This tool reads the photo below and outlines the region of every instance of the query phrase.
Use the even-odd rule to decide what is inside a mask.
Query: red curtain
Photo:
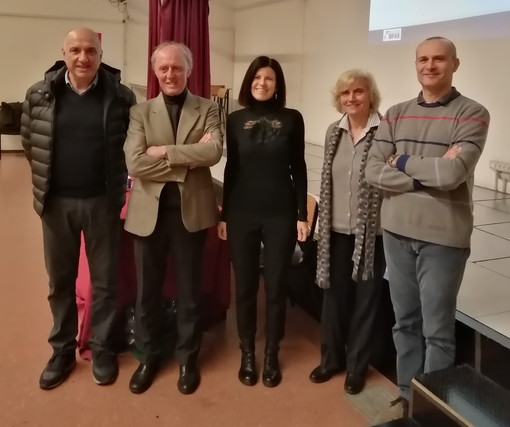
[[[149,0],[149,53],[147,87],[147,99],[157,96],[159,92],[159,86],[151,66],[150,57],[153,50],[158,44],[164,41],[174,41],[183,43],[189,47],[193,55],[193,70],[188,80],[188,88],[192,93],[206,98],[210,98],[210,68],[208,19],[209,11],[209,0]]]

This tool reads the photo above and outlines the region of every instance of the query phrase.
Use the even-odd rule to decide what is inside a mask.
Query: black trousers
[[[283,338],[285,323],[288,272],[296,240],[296,219],[291,217],[263,218],[252,218],[232,213],[229,217],[227,227],[229,247],[235,276],[237,325],[240,341],[246,343],[254,343],[255,339],[257,323],[257,297],[260,275],[260,259],[261,241],[264,245],[264,282],[266,298],[265,327],[266,345],[276,351],[279,341]]]
[[[49,279],[49,294],[48,298],[53,318],[53,326],[48,340],[55,353],[74,353],[76,346],[76,338],[78,331],[78,322],[76,300],[76,282],[80,252],[81,234],[83,232],[92,288],[91,321],[91,334],[90,343],[92,351],[104,350],[113,351],[114,344],[112,335],[118,311],[118,259],[121,228],[120,219],[120,208],[112,208],[105,196],[84,199],[50,196],[46,201],[42,219],[43,240],[45,263]]]
[[[167,268],[168,253],[172,252],[175,278],[177,285],[177,340],[175,350],[176,359],[180,365],[196,362],[201,344],[201,291],[200,286],[202,258],[207,229],[192,233],[186,230],[182,220],[180,207],[166,206],[161,199],[157,223],[154,231],[150,236],[144,237],[135,236],[134,245],[137,276],[137,290],[135,328],[135,338],[137,349],[142,353],[141,362],[158,362],[161,355],[160,329],[162,310],[162,291]]]
[[[375,249],[373,278],[357,283],[351,279],[353,267],[352,257],[354,249],[355,236],[331,232],[331,253],[330,288],[324,290],[321,318],[321,366],[326,369],[333,370],[346,368],[348,372],[365,375],[370,359],[372,336],[378,311],[385,267],[385,263],[382,236],[377,236],[375,245]]]

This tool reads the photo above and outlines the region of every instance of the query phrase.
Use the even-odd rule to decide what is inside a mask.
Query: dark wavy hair
[[[275,59],[264,56],[259,56],[252,61],[247,70],[240,89],[238,98],[238,102],[241,106],[246,107],[252,106],[254,104],[255,100],[251,92],[251,87],[255,76],[258,70],[265,67],[270,67],[275,72],[276,80],[276,90],[274,100],[279,107],[284,107],[286,104],[286,86],[283,71],[279,62]]]

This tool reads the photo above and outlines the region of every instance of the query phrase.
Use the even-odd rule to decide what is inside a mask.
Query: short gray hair
[[[449,46],[452,57],[453,60],[457,59],[457,52],[455,44],[449,39],[441,36],[434,36],[428,38],[424,40],[421,44],[427,41],[435,40],[439,40],[444,42]]]
[[[332,92],[333,96],[333,104],[339,113],[343,113],[340,98],[342,93],[350,84],[359,79],[366,81],[370,96],[370,113],[378,112],[381,101],[381,96],[372,74],[366,71],[358,69],[352,69],[344,72],[340,75]]]
[[[185,44],[173,41],[165,41],[156,46],[153,51],[151,57],[151,64],[153,68],[155,63],[156,58],[160,51],[167,47],[172,46],[179,48],[188,67],[188,72],[191,72],[193,68],[193,57],[191,51]]]

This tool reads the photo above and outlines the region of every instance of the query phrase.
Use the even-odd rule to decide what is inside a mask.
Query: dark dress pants
[[[160,327],[161,323],[163,286],[167,268],[168,253],[172,252],[175,278],[177,285],[177,340],[175,350],[176,359],[180,365],[196,362],[201,344],[201,293],[200,286],[202,259],[207,230],[192,232],[187,231],[183,224],[180,207],[168,207],[160,199],[160,205],[157,223],[154,231],[150,236],[144,237],[135,236],[134,245],[137,276],[137,289],[135,335],[136,345],[142,354],[141,361],[145,363],[158,362],[161,356]]]
[[[120,208],[113,208],[109,203],[106,196],[82,199],[50,196],[46,201],[42,219],[43,240],[45,263],[49,279],[49,294],[48,298],[53,318],[53,326],[48,340],[55,353],[74,353],[76,346],[76,338],[78,330],[78,321],[76,301],[76,282],[80,252],[81,234],[83,232],[92,288],[91,321],[91,331],[90,346],[93,351],[103,350],[113,351],[112,333],[115,323],[118,310],[118,283],[117,278],[119,245],[121,229],[120,218]]]
[[[375,246],[373,278],[357,283],[352,280],[353,263],[352,258],[354,248],[355,236],[331,232],[331,249],[330,288],[324,290],[321,318],[321,367],[330,370],[334,370],[346,368],[348,372],[365,375],[370,360],[371,344],[373,337],[374,326],[379,308],[379,304],[385,269],[385,263],[382,236],[377,236]],[[363,262],[362,258],[360,268]]]
[[[266,298],[265,325],[266,344],[276,350],[279,342],[283,338],[285,323],[288,272],[296,240],[296,219],[291,217],[259,218],[251,218],[247,216],[232,213],[229,217],[227,225],[229,247],[235,275],[237,327],[240,340],[246,343],[254,343],[255,339],[257,322],[257,298],[260,276],[260,259],[261,241],[264,245],[264,282]]]

